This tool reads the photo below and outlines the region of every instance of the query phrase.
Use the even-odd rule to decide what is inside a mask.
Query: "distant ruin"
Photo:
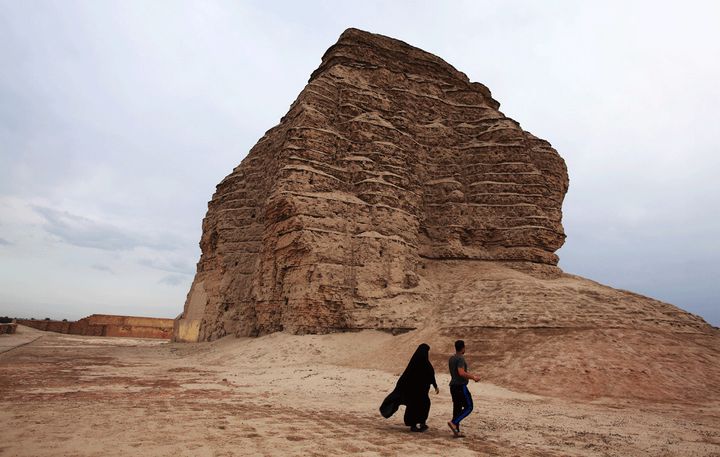
[[[12,322],[8,323],[4,323],[0,322],[0,334],[12,334],[16,333],[17,325],[17,323]]]
[[[76,321],[37,320],[23,319],[16,320],[18,324],[45,331],[50,331],[59,333],[92,336],[122,337],[170,339],[172,335],[173,319],[95,314]]]

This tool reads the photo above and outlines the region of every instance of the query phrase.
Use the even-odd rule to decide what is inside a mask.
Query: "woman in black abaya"
[[[398,409],[399,405],[405,405],[404,424],[411,427],[411,431],[418,432],[424,431],[428,428],[426,424],[431,404],[428,393],[430,386],[434,386],[436,394],[440,392],[435,379],[433,367],[429,360],[429,345],[421,344],[414,353],[407,367],[399,379],[393,392],[388,395],[380,408],[381,414],[386,418],[391,416]]]

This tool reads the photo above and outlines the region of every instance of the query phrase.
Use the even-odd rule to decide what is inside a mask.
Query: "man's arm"
[[[469,380],[473,380],[477,383],[480,379],[480,377],[467,372],[463,367],[458,367],[458,374],[462,377]]]

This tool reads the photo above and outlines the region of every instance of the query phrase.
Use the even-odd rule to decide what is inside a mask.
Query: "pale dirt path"
[[[397,354],[389,349],[408,342],[409,336],[394,337],[377,332],[316,336],[272,335],[256,339],[227,339],[209,344],[177,345],[151,340],[80,337],[39,332],[43,337],[0,355],[0,455],[5,456],[308,456],[345,455],[378,456],[412,455],[603,456],[720,455],[720,405],[599,404],[577,403],[509,391],[489,383],[472,384],[477,410],[463,423],[467,438],[453,439],[444,424],[451,409],[446,375],[440,374],[441,395],[434,395],[428,433],[412,435],[402,424],[402,411],[386,421],[378,415],[376,408],[393,385],[414,347]],[[391,372],[366,367],[397,365]]]

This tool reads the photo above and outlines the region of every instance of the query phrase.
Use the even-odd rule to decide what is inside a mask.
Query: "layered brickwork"
[[[277,126],[266,132],[238,167],[218,185],[203,223],[201,260],[183,312],[175,322],[174,338],[180,341],[211,340],[229,334],[248,336],[283,330],[299,334],[371,328],[398,331],[428,326],[444,330],[491,328],[623,328],[704,333],[711,329],[704,321],[671,305],[601,286],[588,288],[588,281],[562,274],[555,251],[564,243],[561,207],[569,183],[565,163],[549,143],[524,131],[518,123],[504,115],[486,87],[472,81],[440,58],[396,40],[350,28],[324,55],[320,66]]]
[[[102,336],[148,338],[169,339],[172,335],[174,321],[170,319],[95,314],[76,321],[30,320],[26,319],[18,320],[19,324],[45,331],[90,336]]]
[[[583,398],[621,397],[702,401],[720,396],[719,332],[700,318],[669,304],[561,272],[555,252],[564,242],[561,207],[569,182],[564,162],[550,144],[524,131],[516,122],[503,115],[489,91],[437,57],[390,38],[350,29],[323,56],[322,63],[279,124],[266,133],[236,169],[218,185],[203,223],[201,260],[183,312],[175,322],[174,338],[179,341],[209,341],[226,335],[259,335],[280,330],[296,333],[343,331],[368,328],[398,331],[420,329],[398,338],[397,344],[411,347],[424,341],[433,345],[436,366],[442,366],[455,338],[467,341],[471,366],[480,367],[486,381],[538,393]]]
[[[277,127],[269,130],[234,171],[218,185],[203,223],[202,256],[183,314],[174,331],[178,340],[208,340],[228,334],[253,335],[284,329],[301,333],[353,328],[413,328],[423,313],[428,292],[419,272],[423,258],[454,258],[527,261],[556,265],[555,250],[562,246],[561,204],[569,183],[564,162],[548,143],[523,131],[518,123],[501,114],[485,85],[470,82],[465,75],[437,57],[394,39],[350,29],[328,50],[308,84]]]

